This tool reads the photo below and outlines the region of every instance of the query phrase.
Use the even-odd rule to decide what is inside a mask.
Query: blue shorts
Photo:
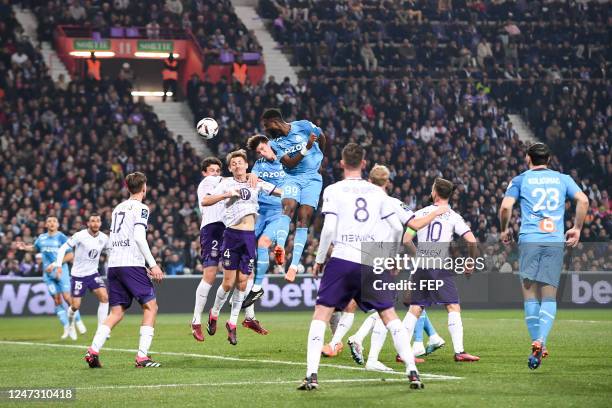
[[[519,243],[519,262],[520,276],[522,280],[527,280],[534,281],[558,287],[563,264],[564,252],[564,243]]]
[[[282,214],[281,208],[266,209],[265,207],[260,207],[259,215],[255,226],[255,235],[258,240],[260,236],[264,235],[272,240],[273,243],[276,242],[277,225],[276,225]]]
[[[317,173],[318,177],[304,178],[297,176],[286,176],[283,186],[282,195],[282,199],[288,198],[296,200],[301,205],[307,205],[316,209],[318,206],[319,198],[322,191],[322,179],[321,175]]]
[[[68,269],[64,267],[61,279],[56,279],[55,268],[50,275],[50,273],[43,273],[43,281],[47,286],[49,294],[53,296],[63,293],[71,293],[71,284],[70,275]]]

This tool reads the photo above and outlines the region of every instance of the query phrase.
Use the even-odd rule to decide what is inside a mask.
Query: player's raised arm
[[[224,186],[220,183],[211,194],[204,197],[201,202],[201,205],[205,207],[213,205],[223,200],[228,199],[232,197],[238,196],[238,193],[234,190],[225,190]]]
[[[415,231],[417,231],[426,226],[430,224],[436,217],[445,213],[449,211],[450,207],[447,205],[442,205],[437,207],[435,211],[421,217],[415,217],[410,219],[407,224],[408,227]]]
[[[62,274],[62,266],[65,261],[64,259],[67,251],[75,247],[77,242],[76,233],[67,241],[60,246],[57,253],[56,260],[52,265],[53,268],[56,268],[57,278],[60,279]]]
[[[28,252],[35,252],[36,250],[35,245],[33,244],[26,244],[26,243],[22,241],[19,241],[15,243],[15,248],[18,250]]]
[[[313,132],[309,138],[307,144],[296,154],[292,157],[286,154],[280,158],[281,163],[288,168],[293,168],[297,166],[301,161],[305,157],[310,153],[315,141],[316,141],[317,137]]]

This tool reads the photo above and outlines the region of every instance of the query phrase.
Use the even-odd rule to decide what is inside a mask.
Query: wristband
[[[307,146],[304,146],[300,151],[300,152],[302,155],[303,156],[307,156],[310,152],[310,150],[305,147]]]

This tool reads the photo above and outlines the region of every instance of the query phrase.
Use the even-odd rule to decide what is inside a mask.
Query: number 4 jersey
[[[519,235],[519,242],[564,242],[564,224],[565,202],[566,198],[573,199],[581,190],[570,176],[548,169],[535,169],[526,171],[513,179],[508,187],[505,195],[520,201],[521,213],[521,223]]]
[[[135,240],[134,231],[136,225],[141,224],[146,230],[149,214],[149,210],[147,206],[138,200],[129,199],[118,205],[112,212],[112,220],[110,236],[108,245],[111,249],[108,263],[108,267],[134,266],[141,267],[145,267],[145,259],[138,246]]]

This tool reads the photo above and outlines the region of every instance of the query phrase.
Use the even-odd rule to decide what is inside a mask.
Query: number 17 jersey
[[[134,232],[138,225],[143,228],[147,228],[149,214],[149,210],[147,206],[138,200],[129,199],[119,204],[112,212],[112,220],[109,241],[108,245],[111,249],[108,262],[108,267],[119,267],[128,266],[145,267],[145,259],[134,239],[135,236]]]
[[[395,214],[395,207],[381,188],[363,179],[346,179],[326,187],[323,193],[322,214],[333,214],[337,215],[336,235],[333,242],[334,246],[331,257],[338,258],[359,264],[363,264],[361,246],[361,242],[382,242],[386,237],[381,236],[381,230],[386,234],[389,228],[385,225],[382,229],[381,223],[387,223],[386,219]]]
[[[513,179],[507,189],[505,195],[519,201],[521,210],[521,223],[519,235],[519,242],[564,242],[564,226],[565,204],[566,197],[572,199],[581,190],[570,176],[548,169],[535,169],[526,171]]]

